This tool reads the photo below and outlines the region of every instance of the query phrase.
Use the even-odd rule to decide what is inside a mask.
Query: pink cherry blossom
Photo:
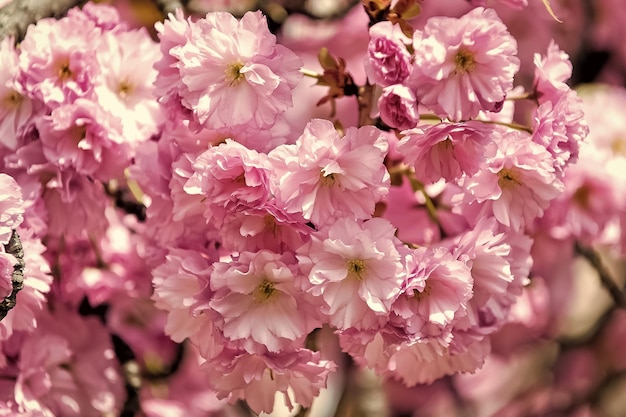
[[[556,177],[551,156],[544,147],[533,142],[530,136],[518,131],[510,131],[492,135],[498,147],[496,154],[489,157],[477,175],[463,179],[462,185],[467,191],[464,201],[484,204],[483,209],[494,216],[500,223],[517,231],[522,230],[536,218],[541,216],[551,201],[563,191],[563,183]]]
[[[226,12],[209,13],[205,18],[190,24],[188,30],[178,22],[171,31],[165,29],[168,23],[161,27],[161,38],[168,45],[181,41],[186,42],[180,46],[169,47],[168,53],[173,56],[181,80],[172,80],[183,105],[192,112],[194,118],[201,125],[212,128],[250,124],[260,128],[271,126],[278,115],[292,106],[291,91],[303,76],[298,72],[302,62],[294,53],[281,45],[277,45],[275,36],[269,32],[265,17],[259,12],[249,12],[239,21]],[[170,32],[175,40],[167,39]],[[165,57],[167,63],[173,60],[169,57]]]
[[[23,222],[24,207],[24,203],[20,186],[16,182],[12,177],[4,173],[0,173],[0,244],[7,244],[11,236],[12,230],[17,228]]]
[[[401,130],[409,129],[415,127],[419,120],[419,115],[417,107],[417,100],[415,95],[411,88],[401,84],[396,84],[384,88],[377,104],[382,121],[389,126]]]
[[[220,399],[227,398],[231,403],[244,398],[253,411],[258,413],[262,412],[271,413],[274,407],[275,393],[283,394],[285,404],[289,409],[293,409],[292,400],[305,407],[309,407],[313,399],[326,385],[329,373],[336,369],[336,365],[330,361],[322,359],[319,352],[313,352],[304,348],[277,354],[253,355],[242,352],[226,352],[217,360],[205,364],[204,368],[208,373],[210,382]]]
[[[538,53],[534,54],[534,63],[535,67],[534,78],[534,88],[538,97],[539,103],[549,101],[556,103],[560,96],[567,93],[570,89],[565,82],[572,76],[572,65],[569,59],[569,55],[562,51],[555,42],[551,40],[547,50],[547,54],[543,56]]]
[[[416,31],[414,38],[415,62],[411,83],[417,91],[418,102],[430,108],[439,115],[457,121],[474,117],[482,110],[491,111],[504,99],[507,93],[513,86],[513,78],[519,67],[519,60],[516,56],[517,44],[493,9],[476,8],[460,18],[442,17],[430,17],[422,31]]]
[[[463,174],[472,175],[477,173],[481,163],[485,162],[485,147],[490,143],[489,136],[492,128],[482,123],[472,121],[463,123],[442,123],[434,125],[425,125],[403,132],[404,138],[397,144],[397,150],[405,156],[405,162],[414,168],[418,180],[433,184],[442,178],[449,182],[460,178]]]
[[[411,57],[407,49],[406,45],[411,43],[411,39],[407,38],[402,32],[398,25],[394,25],[388,21],[382,21],[372,26],[369,31],[370,37],[370,41],[368,45],[368,54],[364,62],[365,69],[370,83],[375,83],[385,87],[395,84],[400,84],[404,82],[410,74],[411,68],[410,62]]]
[[[301,290],[297,286],[297,268],[294,256],[288,253],[281,255],[264,250],[257,252],[241,252],[238,257],[227,263],[222,262],[214,264],[214,270],[210,277],[211,289],[216,293],[209,304],[219,315],[218,320],[226,338],[234,342],[239,342],[248,353],[278,352],[288,348],[293,342],[302,338],[312,330],[315,324],[313,310],[300,295]]]
[[[18,145],[18,137],[35,114],[37,106],[27,95],[17,78],[19,73],[18,68],[19,56],[14,45],[14,40],[10,37],[6,37],[0,44],[0,145],[15,151]]]
[[[302,247],[298,252],[298,257],[303,269],[308,272],[307,291],[323,300],[321,311],[327,316],[330,323],[340,329],[354,328],[363,329],[379,326],[386,321],[392,304],[399,294],[404,272],[404,268],[398,248],[399,242],[393,237],[395,230],[389,222],[378,217],[362,223],[343,217],[328,227],[313,235],[310,243]]]
[[[358,219],[366,219],[373,214],[375,203],[388,193],[389,175],[383,163],[387,150],[387,142],[379,130],[371,126],[365,126],[358,129],[350,127],[342,138],[329,120],[315,119],[308,123],[304,132],[293,145],[280,145],[268,154],[273,166],[274,182],[277,186],[275,194],[288,212],[300,212],[307,219],[319,226],[341,217],[346,216]]]
[[[61,169],[74,168],[79,174],[91,176],[103,181],[121,177],[125,168],[129,165],[131,154],[128,146],[125,146],[119,121],[111,116],[95,102],[84,99],[77,99],[71,104],[60,106],[54,109],[51,115],[40,119],[37,125],[43,146],[43,152],[47,159]]]
[[[261,205],[270,199],[270,164],[266,155],[250,150],[236,142],[229,139],[222,144],[209,149],[198,157],[193,165],[194,173],[185,184],[184,191],[191,195],[199,195],[207,198],[204,202],[205,210],[204,214],[207,219],[218,224],[223,222],[227,213],[234,213],[236,209]]]
[[[76,25],[71,19],[41,19],[37,24],[28,28],[26,35],[20,46],[21,51],[19,59],[20,81],[29,95],[52,107],[71,102],[77,98],[89,96],[93,89],[95,78],[99,70],[95,57],[100,32],[91,21],[86,21],[81,25]]]
[[[397,319],[393,321],[399,327],[406,329],[407,333],[422,338],[434,338],[440,340],[443,345],[448,344],[443,340],[450,331],[454,320],[465,315],[468,301],[473,295],[473,279],[468,268],[465,263],[454,259],[452,254],[447,248],[440,247],[436,248],[421,248],[413,251],[411,263],[414,269],[410,272],[402,288],[402,292],[391,308]]]
[[[23,343],[19,365],[20,371],[15,389],[15,401],[25,410],[41,411],[47,416],[63,415],[68,416],[100,416],[107,413],[115,413],[121,410],[124,392],[123,379],[119,371],[112,347],[109,334],[96,318],[84,318],[66,311],[55,311],[54,316],[48,315],[42,318],[42,325]]]

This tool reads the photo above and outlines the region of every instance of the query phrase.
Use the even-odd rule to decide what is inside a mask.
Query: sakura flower
[[[468,304],[468,314],[466,318],[467,323],[457,327],[463,327],[465,331],[473,331],[483,334],[491,334],[502,326],[506,321],[509,310],[519,296],[528,277],[530,266],[530,249],[532,242],[528,237],[520,233],[506,233],[498,232],[498,223],[492,218],[482,218],[473,229],[462,234],[454,239],[453,250],[456,258],[467,263],[473,279],[473,295]]]
[[[551,201],[563,191],[563,183],[556,177],[551,156],[544,147],[531,141],[531,137],[518,131],[508,131],[493,135],[498,147],[496,154],[488,158],[483,168],[472,177],[465,177],[461,184],[467,191],[465,202],[484,203],[483,209],[488,213],[492,213],[499,222],[517,231],[521,230],[536,218],[541,216]]]
[[[432,337],[438,339],[445,345],[444,339],[451,329],[453,321],[466,314],[467,304],[473,293],[473,280],[469,269],[464,262],[455,260],[451,252],[444,247],[437,248],[422,248],[415,250],[412,254],[412,262],[413,268],[402,288],[401,294],[392,306],[392,310],[397,318],[395,322],[409,333],[423,338]]]
[[[18,263],[16,259],[11,255],[0,251],[0,299],[3,299],[12,293],[12,275],[14,270],[14,266]]]
[[[419,120],[419,116],[417,106],[417,101],[414,93],[410,88],[400,84],[396,84],[384,88],[377,104],[382,121],[389,126],[401,130],[409,129],[415,127]]]
[[[121,120],[122,132],[125,142],[134,145],[139,142],[145,141],[158,132],[163,115],[158,104],[154,99],[153,83],[158,73],[151,67],[161,56],[159,49],[146,30],[142,29],[120,33],[106,32],[100,37],[101,45],[96,54],[96,59],[101,70],[94,90],[95,100],[115,117]],[[136,69],[143,68],[142,72]]]
[[[193,166],[195,172],[185,184],[184,189],[188,194],[206,196],[205,207],[205,217],[209,220],[221,224],[226,217],[226,213],[233,213],[236,208],[258,206],[266,202],[270,196],[270,164],[265,154],[261,154],[251,150],[231,140],[227,140],[223,144],[211,148],[198,157]]]
[[[434,183],[442,178],[449,182],[459,178],[464,174],[472,175],[478,172],[480,165],[485,159],[485,149],[490,141],[489,136],[492,128],[482,123],[469,121],[464,123],[442,123],[430,126],[426,125],[402,132],[406,136],[397,144],[397,150],[405,156],[405,162],[415,169],[416,177],[421,181]]]
[[[242,251],[256,251],[265,249],[280,253],[287,251],[295,251],[307,240],[311,229],[306,225],[306,221],[299,215],[286,213],[274,204],[268,203],[261,207],[245,209],[236,212],[226,218],[220,230],[223,246],[228,249]]]
[[[61,104],[68,103],[80,97],[86,97],[92,92],[95,78],[99,70],[95,57],[95,52],[99,43],[100,30],[91,22],[87,21],[82,25],[78,25],[70,19],[43,19],[28,28],[26,35],[20,46],[21,52],[19,58],[20,81],[29,95],[43,102],[50,107],[55,107]]]
[[[24,203],[20,186],[16,182],[12,177],[4,173],[0,173],[0,244],[7,244],[11,235],[13,229],[15,229],[23,222],[24,207]]]
[[[330,372],[336,370],[336,364],[327,360],[321,359],[320,353],[304,349],[299,349],[276,354],[255,355],[236,351],[225,352],[222,356],[213,361],[207,363],[202,367],[208,374],[210,383],[216,392],[219,399],[227,398],[229,402],[233,403],[243,398],[253,411],[257,413],[269,413],[273,411],[276,393],[282,393],[285,404],[291,411],[294,406],[294,402],[304,407],[309,407],[322,388],[326,387],[327,379]]]
[[[313,234],[311,242],[298,250],[298,258],[304,271],[308,271],[307,291],[323,300],[321,311],[328,316],[329,323],[340,329],[354,328],[363,329],[379,326],[386,321],[392,304],[399,294],[405,271],[398,248],[399,243],[394,237],[395,230],[389,222],[378,217],[362,223],[346,218],[342,218],[320,232]]]
[[[224,336],[232,341],[240,342],[243,349],[250,353],[278,352],[287,348],[295,341],[302,338],[315,327],[315,323],[312,308],[307,305],[296,284],[297,267],[293,256],[288,253],[281,255],[263,250],[255,253],[242,251],[233,261],[216,263],[211,278],[211,289],[216,293],[209,304],[219,315]]]
[[[345,216],[358,219],[366,219],[373,214],[375,203],[388,193],[389,175],[383,163],[387,150],[387,142],[379,130],[371,126],[347,129],[345,137],[340,137],[330,120],[313,119],[306,127],[304,132],[293,145],[280,145],[268,154],[274,168],[274,184],[278,185],[274,193],[289,213],[300,212],[307,219],[318,225],[328,223],[335,219]]]
[[[211,263],[218,259],[212,259],[209,254],[199,252],[193,250],[171,249],[165,258],[164,262],[152,270],[154,290],[153,299],[157,308],[168,311],[168,318],[165,327],[165,331],[174,341],[181,342],[186,338],[193,338],[200,330],[203,324],[203,318],[192,314],[193,310],[198,302],[201,291],[209,285],[209,278],[212,271]]]
[[[181,47],[170,47],[169,54],[173,56],[180,75],[180,81],[174,81],[183,105],[193,113],[193,117],[199,124],[208,128],[221,128],[227,126],[248,124],[261,128],[270,126],[278,115],[292,106],[291,91],[303,76],[298,72],[302,62],[294,53],[281,45],[277,45],[275,36],[269,32],[265,17],[259,12],[249,12],[239,21],[227,12],[208,13],[205,18],[191,24],[188,31],[175,22],[177,28],[173,29],[174,43],[185,40]],[[166,22],[161,31],[161,39],[171,45],[172,40],[167,39],[169,31],[165,30]],[[166,62],[171,62],[171,57],[166,57]]]
[[[375,83],[385,87],[395,84],[400,84],[404,82],[410,74],[411,68],[410,62],[411,58],[406,46],[412,41],[404,35],[398,25],[394,25],[388,21],[383,21],[372,26],[369,31],[370,37],[370,41],[368,45],[368,54],[364,62],[365,69],[370,83]]]
[[[574,91],[569,90],[551,101],[545,101],[537,107],[534,118],[533,129],[533,141],[546,147],[553,157],[557,172],[561,173],[567,165],[577,161],[580,145],[589,132],[589,127],[583,117],[582,101]]]
[[[14,40],[10,37],[6,37],[0,44],[0,145],[1,145],[14,151],[18,145],[18,140],[19,132],[24,129],[27,123],[31,120],[37,106],[33,102],[26,94],[23,88],[17,79],[19,73],[18,68],[19,57],[14,45]]]
[[[457,121],[477,116],[480,110],[493,111],[504,99],[507,93],[513,86],[513,78],[519,67],[519,59],[515,56],[517,52],[517,44],[494,10],[478,7],[460,18],[442,17],[430,17],[422,31],[416,31],[414,35],[415,62],[410,84],[416,88],[418,101],[439,115]]]
[[[113,350],[109,334],[95,317],[86,318],[64,311],[55,311],[53,316],[43,316],[41,325],[23,344],[19,361],[20,373],[17,380],[15,390],[15,400],[21,408],[27,411],[41,411],[46,417],[61,415],[67,416],[94,417],[109,413],[119,413],[122,407],[124,385]]]
[[[572,65],[567,54],[561,50],[555,42],[551,40],[547,50],[547,54],[543,57],[538,53],[534,55],[534,63],[535,67],[534,80],[534,88],[540,104],[546,101],[550,101],[554,104],[558,101],[559,97],[571,90],[565,82],[572,76]]]
[[[39,130],[45,157],[61,169],[73,168],[80,174],[90,176],[103,181],[121,177],[125,168],[129,165],[131,156],[129,147],[125,146],[119,121],[111,116],[95,102],[84,99],[77,99],[74,103],[60,106],[54,109],[51,115],[40,119],[37,125]]]
[[[17,295],[15,307],[8,312],[6,316],[0,323],[0,340],[5,340],[17,331],[31,332],[38,326],[39,318],[47,301],[46,295],[50,290],[52,279],[48,262],[44,259],[43,254],[46,249],[39,239],[34,237],[32,231],[20,229],[20,236],[24,253],[25,268],[24,273],[24,287]]]

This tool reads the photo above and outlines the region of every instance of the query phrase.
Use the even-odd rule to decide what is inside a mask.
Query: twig
[[[174,14],[176,10],[180,8],[180,9],[185,10],[185,6],[188,1],[170,0],[154,0],[154,2],[157,7],[162,13],[166,18],[170,13]]]
[[[1,301],[0,305],[0,320],[4,319],[8,313],[16,304],[16,298],[19,291],[23,288],[24,272],[25,265],[23,248],[18,233],[13,229],[9,242],[5,246],[5,252],[16,258],[17,262],[14,266],[11,278],[12,284],[12,290],[10,294]]]
[[[18,43],[24,36],[29,25],[35,23],[42,18],[51,17],[61,18],[70,8],[84,4],[87,0],[13,0],[0,9],[0,40],[12,35]]]
[[[602,261],[598,253],[591,248],[583,246],[578,242],[576,242],[575,247],[576,252],[585,258],[594,268],[598,273],[601,283],[609,293],[614,302],[617,307],[626,309],[626,296],[620,287],[619,287]]]

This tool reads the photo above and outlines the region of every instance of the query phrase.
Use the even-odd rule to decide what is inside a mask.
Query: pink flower
[[[385,323],[392,304],[399,294],[405,271],[398,248],[400,244],[394,237],[395,230],[389,222],[380,218],[374,218],[361,224],[347,218],[342,218],[320,232],[313,234],[311,242],[298,250],[298,258],[304,271],[308,272],[307,291],[323,300],[321,311],[328,316],[329,323],[340,329],[354,328],[359,329],[373,328]]]
[[[436,248],[422,248],[415,250],[412,254],[411,266],[414,268],[409,274],[406,281],[403,285],[401,294],[391,307],[396,319],[392,320],[397,326],[405,329],[410,334],[422,338],[435,337],[445,346],[447,344],[444,339],[451,329],[454,320],[466,314],[467,304],[473,293],[473,280],[469,269],[464,262],[456,260],[448,249],[441,247]]]
[[[427,22],[422,32],[416,31],[414,35],[415,63],[410,83],[417,91],[418,102],[431,108],[439,115],[457,121],[477,116],[480,110],[493,111],[513,86],[513,78],[519,67],[516,42],[493,9],[476,8],[460,18],[440,17],[431,17]]]
[[[27,95],[23,88],[17,79],[19,73],[18,68],[19,57],[14,45],[14,41],[12,37],[6,37],[0,44],[0,145],[15,151],[18,145],[18,138],[26,126],[31,120],[37,107]]]
[[[553,157],[556,170],[561,173],[569,164],[577,161],[580,145],[589,133],[588,123],[583,118],[582,101],[573,90],[568,90],[551,101],[545,101],[536,108],[533,123],[533,141],[546,147]]]
[[[229,139],[224,143],[209,149],[198,157],[193,166],[195,172],[185,184],[184,189],[188,194],[206,196],[205,207],[205,218],[218,224],[223,223],[227,215],[243,207],[255,207],[263,204],[270,198],[270,164],[265,154],[261,154],[249,149]]]
[[[563,183],[556,177],[551,156],[544,147],[531,141],[531,137],[518,131],[508,131],[492,135],[498,147],[494,156],[489,155],[485,164],[474,176],[462,178],[461,184],[467,191],[465,199],[466,203],[484,203],[483,209],[488,213],[492,213],[499,222],[517,231],[522,230],[536,218],[541,216],[551,201],[563,191]]]
[[[100,69],[94,90],[94,100],[101,104],[110,114],[120,120],[124,142],[133,145],[145,141],[158,132],[164,116],[159,105],[155,99],[153,84],[158,72],[151,67],[161,56],[158,45],[151,39],[146,29],[118,33],[112,32],[104,32],[100,38],[101,44],[96,54],[96,59]],[[142,68],[141,72],[136,70]]]
[[[0,299],[7,297],[12,291],[12,275],[14,270],[14,266],[18,263],[16,259],[11,255],[0,251]]]
[[[238,211],[228,216],[220,229],[221,241],[225,248],[240,251],[256,251],[265,249],[279,253],[296,250],[308,239],[311,228],[306,225],[306,221],[300,215],[286,213],[271,202],[257,208],[252,207]]]
[[[425,125],[403,132],[404,138],[398,143],[397,150],[405,156],[405,162],[414,168],[417,177],[420,181],[435,183],[442,178],[449,182],[458,179],[464,174],[472,176],[477,173],[481,163],[485,162],[485,149],[490,140],[491,127],[483,123],[470,121],[463,123],[442,123],[435,125]]]
[[[13,229],[16,229],[23,221],[24,208],[25,210],[21,189],[14,179],[10,176],[0,172],[0,244],[7,244],[11,235]]]
[[[56,308],[54,314],[41,317],[41,325],[23,343],[20,354],[19,367],[20,372],[15,386],[15,400],[25,411],[40,411],[47,415],[61,415],[71,417],[94,417],[109,413],[118,414],[122,408],[124,395],[124,382],[119,370],[119,365],[114,355],[110,334],[95,317],[86,318]]]
[[[330,120],[314,119],[307,125],[303,134],[299,137],[294,145],[281,145],[268,154],[274,168],[274,184],[278,185],[275,194],[288,212],[294,213],[301,212],[304,217],[317,225],[325,224],[342,217],[365,219],[373,214],[375,203],[388,193],[389,175],[383,163],[387,150],[387,141],[379,130],[371,126],[347,129],[345,137],[340,137]]]
[[[336,365],[332,362],[321,359],[320,353],[304,349],[294,350],[277,354],[254,355],[243,352],[233,351],[226,352],[217,359],[204,364],[203,369],[207,372],[211,386],[216,392],[219,399],[228,398],[229,403],[234,403],[238,400],[244,400],[255,413],[272,413],[274,406],[275,394],[279,393],[283,394],[285,405],[292,411],[294,402],[304,407],[310,407],[314,399],[326,385],[329,373],[336,369]]]
[[[418,106],[416,97],[411,88],[401,84],[396,84],[384,88],[377,104],[382,121],[388,126],[402,130],[409,129],[415,127],[419,120]]]
[[[108,114],[97,103],[84,99],[77,99],[74,103],[60,106],[54,109],[51,115],[40,119],[37,125],[40,133],[44,154],[49,161],[62,169],[73,168],[80,174],[93,177],[103,181],[122,177],[124,169],[129,165],[131,156],[128,146],[125,146],[119,121]]]
[[[395,84],[401,84],[410,75],[411,67],[410,63],[411,57],[407,49],[406,44],[410,44],[411,40],[404,35],[398,25],[394,25],[388,21],[383,21],[372,26],[369,31],[370,37],[370,41],[368,45],[368,54],[364,61],[364,65],[370,83],[375,83],[385,87]]]
[[[511,307],[515,302],[522,291],[522,287],[526,283],[531,265],[530,256],[531,239],[520,233],[506,233],[498,232],[498,223],[492,218],[483,218],[476,224],[474,228],[460,235],[454,239],[453,251],[456,258],[467,263],[473,279],[473,295],[468,304],[468,314],[465,325],[460,325],[465,331],[476,332],[480,334],[491,334],[504,325]]]
[[[194,315],[193,311],[198,303],[204,301],[203,297],[211,296],[213,292],[209,294],[201,293],[209,287],[209,277],[213,270],[211,265],[216,260],[209,254],[191,250],[177,249],[173,248],[167,254],[163,263],[154,268],[152,272],[154,289],[153,299],[157,308],[168,311],[168,318],[165,327],[165,332],[175,341],[180,343],[186,338],[194,339],[197,334],[201,332],[204,319],[208,314]]]
[[[95,78],[99,70],[95,57],[95,52],[98,48],[100,32],[91,21],[86,21],[80,26],[69,18],[58,20],[52,19],[40,19],[36,25],[29,27],[25,37],[20,46],[21,52],[19,58],[20,80],[29,95],[43,102],[50,107],[55,107],[61,104],[69,103],[79,97],[86,97],[92,92]]]
[[[565,83],[572,75],[572,65],[567,54],[561,50],[555,42],[551,39],[546,56],[542,56],[538,53],[534,55],[534,63],[535,67],[534,80],[534,88],[540,104],[549,101],[556,103],[562,95],[566,94],[570,90],[569,86]]]
[[[181,46],[170,47],[168,52],[175,58],[174,62],[179,71],[180,80],[170,78],[185,107],[192,111],[194,119],[201,125],[211,128],[250,124],[259,128],[269,127],[278,115],[292,106],[291,91],[303,76],[298,72],[302,62],[294,53],[281,45],[277,45],[275,36],[269,32],[265,17],[259,12],[249,12],[239,21],[226,12],[208,13],[205,18],[190,24],[188,30],[179,24],[170,32],[165,30],[167,23],[162,27],[161,38],[168,46],[172,43],[167,34],[172,33],[175,43],[185,41]],[[173,60],[169,57],[165,57],[167,63]]]
[[[44,259],[43,254],[46,248],[39,239],[34,238],[31,232],[20,228],[19,232],[24,252],[25,269],[24,274],[24,288],[18,293],[15,307],[8,312],[6,317],[0,323],[0,340],[5,340],[16,331],[30,332],[38,326],[39,317],[42,313],[47,300],[46,295],[50,290],[52,279],[48,262]]]
[[[318,324],[313,318],[313,309],[309,307],[296,286],[297,267],[293,255],[286,253],[282,255],[263,250],[255,253],[242,251],[239,256],[229,262],[215,263],[213,272],[210,279],[211,289],[216,293],[209,304],[219,315],[217,319],[225,337],[238,344],[249,353],[279,352],[288,348],[297,340],[301,340]]]

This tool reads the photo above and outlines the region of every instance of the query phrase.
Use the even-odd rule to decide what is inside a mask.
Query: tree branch
[[[166,18],[170,13],[174,14],[176,10],[180,8],[180,9],[185,10],[185,8],[187,1],[171,0],[154,0],[154,2],[157,7],[162,13]]]
[[[617,307],[626,309],[626,296],[623,291],[612,277],[609,271],[602,261],[598,253],[591,248],[583,246],[578,242],[576,242],[575,247],[576,252],[585,258],[594,268],[598,273],[601,283],[606,288]]]
[[[0,9],[0,40],[12,35],[16,41],[20,41],[24,36],[29,25],[35,23],[42,18],[51,17],[60,18],[71,8],[85,3],[85,0],[13,0]]]
[[[12,290],[10,294],[1,301],[0,305],[0,320],[4,319],[8,313],[16,304],[16,298],[17,294],[23,287],[24,273],[25,263],[23,259],[24,258],[24,254],[20,238],[16,231],[13,230],[10,238],[8,244],[5,245],[5,252],[15,257],[18,262],[14,267],[11,279],[12,281]]]

